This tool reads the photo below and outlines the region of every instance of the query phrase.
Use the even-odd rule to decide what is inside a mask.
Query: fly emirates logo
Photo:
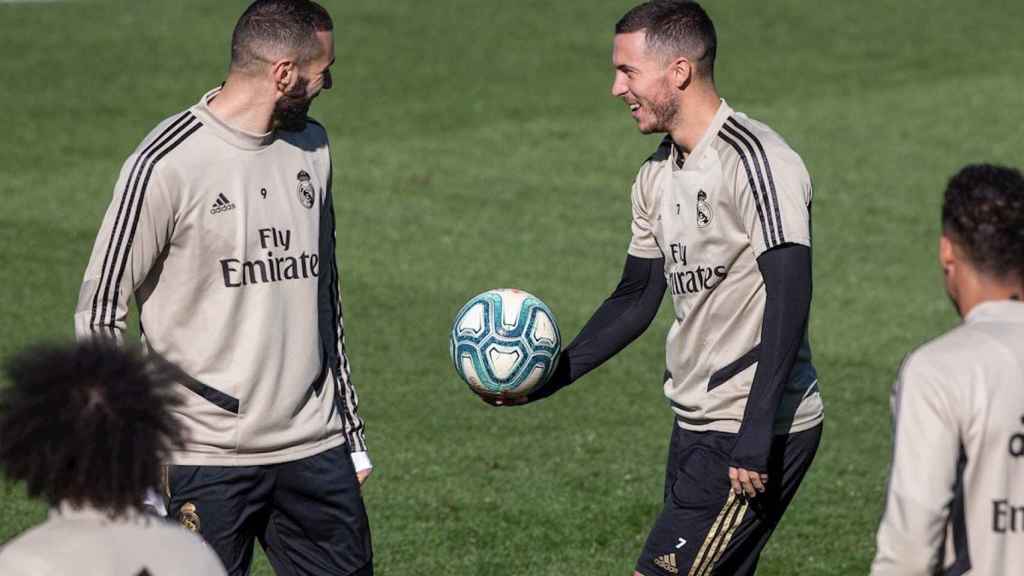
[[[304,251],[297,255],[287,254],[291,246],[292,235],[290,230],[280,230],[276,228],[261,228],[257,232],[260,247],[266,251],[266,256],[260,259],[246,260],[231,258],[219,260],[225,287],[235,288],[249,285],[314,278],[319,276],[320,260],[318,254],[308,254]]]
[[[727,269],[723,264],[715,267],[698,265],[694,266],[688,265],[687,246],[681,243],[670,243],[670,254],[673,265],[671,270],[666,275],[671,292],[674,296],[692,294],[712,290],[727,276]]]

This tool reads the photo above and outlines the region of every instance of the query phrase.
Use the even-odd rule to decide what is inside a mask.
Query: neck
[[[691,85],[689,89],[681,96],[678,116],[679,120],[669,133],[673,141],[687,153],[691,152],[698,144],[712,122],[721,104],[721,100],[714,85]]]
[[[265,92],[256,86],[258,80],[238,73],[230,73],[222,89],[209,104],[209,109],[217,118],[234,127],[255,134],[264,134],[272,130],[273,125],[274,99],[264,96]]]
[[[956,300],[962,316],[966,317],[975,307],[985,302],[1011,300],[1024,301],[1024,283],[1013,281],[1005,282],[976,278],[961,289]]]

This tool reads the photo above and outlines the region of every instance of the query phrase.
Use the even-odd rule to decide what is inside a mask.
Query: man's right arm
[[[136,151],[124,164],[114,188],[113,197],[104,217],[85,272],[75,313],[75,332],[78,339],[97,337],[111,338],[122,341],[126,323],[128,300],[146,277],[154,263],[166,246],[173,230],[174,218],[163,173],[150,159]]]
[[[644,332],[656,316],[667,285],[664,274],[664,262],[662,258],[651,259],[628,255],[619,285],[595,312],[575,339],[562,351],[558,365],[548,382],[527,399],[533,401],[546,397],[567,386],[611,358]]]
[[[563,349],[556,369],[547,383],[528,397],[527,402],[546,397],[567,386],[612,357],[643,333],[656,316],[667,285],[664,273],[664,257],[655,237],[656,201],[650,180],[652,163],[646,162],[641,168],[631,189],[631,237],[627,257],[618,286],[595,312],[576,338]],[[666,139],[652,158],[667,155]]]
[[[890,470],[884,511],[877,535],[877,550],[871,572],[872,576],[907,576],[935,574],[940,567],[938,553],[943,543],[960,451],[955,401],[939,384],[943,380],[939,370],[916,352],[906,359],[893,390],[892,399],[893,423],[893,456]]]

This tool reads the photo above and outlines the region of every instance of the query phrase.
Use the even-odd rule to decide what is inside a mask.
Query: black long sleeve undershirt
[[[766,298],[758,363],[738,437],[731,458],[731,465],[765,473],[773,434],[774,421],[785,385],[790,377],[805,331],[811,300],[811,252],[807,246],[787,244],[766,251],[757,259],[765,284]],[[616,289],[595,312],[576,338],[564,349],[555,372],[545,385],[529,397],[530,402],[547,397],[568,385],[609,359],[642,334],[654,319],[666,288],[663,259],[645,259],[628,256],[621,279]]]
[[[790,377],[804,336],[810,307],[812,286],[811,271],[811,252],[809,247],[795,244],[785,244],[766,251],[757,260],[765,284],[766,300],[758,362],[737,440],[732,453],[730,465],[762,473],[766,472],[775,419],[784,388]]]
[[[555,371],[547,383],[528,398],[532,401],[547,397],[570,384],[612,357],[643,333],[651,323],[656,315],[667,286],[664,274],[664,258],[648,259],[630,256],[626,260],[620,282],[614,291],[595,312],[574,340],[564,348]]]

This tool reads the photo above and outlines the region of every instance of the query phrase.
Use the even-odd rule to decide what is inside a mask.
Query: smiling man
[[[620,284],[564,351],[553,378],[527,402],[549,396],[607,360],[644,332],[656,314],[667,287],[672,297],[675,319],[667,335],[664,391],[674,413],[663,506],[636,566],[636,575],[753,575],[760,553],[794,495],[816,453],[822,430],[823,410],[807,337],[811,290],[810,212],[812,183],[800,157],[769,127],[733,110],[719,95],[713,82],[717,39],[711,19],[696,2],[662,0],[644,3],[627,12],[616,25],[612,58],[615,71],[612,93],[626,103],[641,133],[667,133],[656,152],[641,167],[632,189],[632,236]],[[520,404],[514,399],[497,399],[493,403]]]
[[[307,0],[258,0],[248,7],[233,30],[230,71],[223,85],[205,94],[197,104],[157,125],[124,164],[86,270],[74,321],[79,338],[123,338],[129,296],[135,296],[146,350],[181,368],[175,378],[181,401],[174,414],[185,430],[186,445],[170,454],[164,489],[171,516],[198,533],[213,547],[231,575],[249,573],[255,538],[260,540],[278,574],[371,575],[372,569],[371,535],[359,487],[371,470],[346,354],[336,266],[331,157],[325,128],[307,117],[312,100],[331,87],[330,67],[334,60],[333,22],[322,6]]]

